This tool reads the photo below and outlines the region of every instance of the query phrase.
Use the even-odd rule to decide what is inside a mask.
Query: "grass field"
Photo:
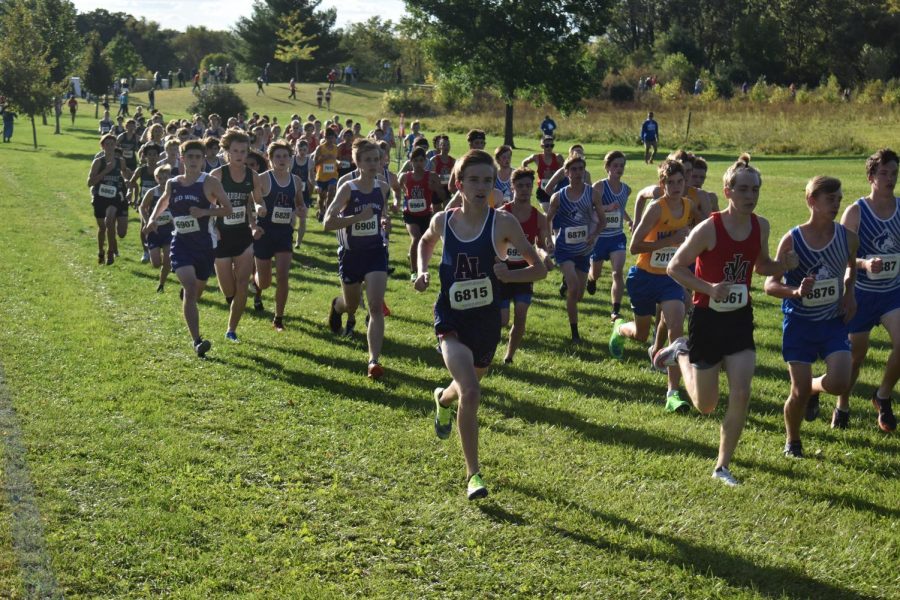
[[[731,468],[745,484],[733,490],[710,480],[723,407],[710,418],[663,413],[664,377],[647,369],[646,349],[630,343],[623,363],[607,356],[609,297],[600,292],[581,306],[582,347],[571,348],[556,271],[537,286],[525,340],[513,366],[496,366],[485,380],[480,419],[483,472],[492,496],[478,503],[467,503],[458,435],[443,443],[433,436],[431,389],[447,381],[429,323],[435,291],[419,295],[410,289],[403,232],[392,236],[391,255],[398,272],[389,282],[383,382],[365,379],[365,339],[335,339],[325,325],[329,300],[338,292],[334,236],[312,228],[294,264],[284,333],[271,329],[271,292],[263,314],[247,313],[240,326],[241,345],[225,344],[226,307],[222,294],[210,293],[201,300],[201,328],[215,345],[205,362],[193,356],[181,317],[174,277],[163,294],[155,294],[155,273],[141,263],[135,219],[114,266],[96,266],[95,226],[84,181],[97,144],[92,110],[84,106],[75,128],[39,131],[40,151],[32,151],[26,126],[0,148],[0,262],[0,365],[15,419],[3,423],[3,494],[0,498],[0,598],[30,598],[48,570],[68,598],[578,597],[595,598],[899,598],[900,438],[879,433],[868,401],[887,355],[886,335],[879,329],[852,403],[851,429],[832,432],[826,420],[831,399],[823,399],[823,418],[804,427],[805,461],[784,459],[781,406],[789,387],[780,356],[780,310],[754,279],[758,356],[749,421]],[[758,212],[772,221],[772,248],[784,231],[807,217],[801,191],[808,178],[821,172],[841,177],[847,202],[866,192],[862,157],[757,157],[765,180]],[[333,111],[371,123],[378,112],[377,94],[337,98]],[[651,182],[655,173],[633,153],[624,178],[635,190]],[[714,185],[734,153],[710,151],[710,186]],[[589,167],[597,177],[606,146],[588,145]],[[31,496],[13,489],[12,474],[30,477]],[[27,501],[41,514],[36,524],[21,516]],[[537,146],[521,139],[516,160]],[[608,273],[597,288],[609,290]],[[251,104],[262,113],[272,104]]]

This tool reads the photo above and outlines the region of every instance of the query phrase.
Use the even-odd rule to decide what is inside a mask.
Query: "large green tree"
[[[124,35],[120,35],[113,38],[103,51],[112,66],[115,76],[128,78],[138,76],[146,73],[147,71],[134,47]]]
[[[400,38],[396,34],[393,24],[390,20],[382,21],[380,17],[375,16],[364,22],[349,24],[342,32],[340,45],[350,63],[358,69],[365,80],[374,81],[384,78],[384,66],[386,62],[392,65],[401,57],[402,50]]]
[[[210,54],[226,54],[230,56],[234,55],[233,51],[236,41],[231,32],[210,30],[203,26],[188,26],[184,32],[173,38],[171,44],[176,56],[178,65],[188,74],[199,67],[202,58]]]
[[[589,38],[603,34],[608,18],[607,0],[583,0],[578,2],[567,0],[407,0],[407,5],[428,33],[426,46],[441,75],[456,75],[478,88],[493,88],[504,102],[506,109],[504,133],[505,144],[513,145],[513,102],[520,97],[527,97],[537,102],[550,102],[563,111],[573,110],[590,91],[596,79],[590,71],[587,49]]]
[[[54,58],[50,56],[49,44],[41,38],[41,28],[36,24],[32,9],[22,0],[11,0],[4,3],[4,10],[0,22],[0,38],[3,42],[0,46],[0,93],[6,96],[13,105],[30,118],[32,127],[34,148],[37,149],[37,142],[35,116],[43,114],[49,106],[54,95],[54,91],[49,82],[51,70],[55,64]]]
[[[301,34],[314,39],[319,49],[308,63],[305,80],[321,80],[330,68],[337,66],[342,57],[339,47],[339,39],[335,29],[336,9],[318,10],[321,0],[255,0],[251,16],[240,18],[235,26],[235,32],[240,41],[237,51],[238,57],[251,72],[258,74],[267,63],[271,63],[269,74],[271,79],[280,80],[290,79],[294,65],[274,59],[279,41],[278,32],[285,16],[294,15],[305,24]]]
[[[85,89],[94,97],[95,105],[95,119],[98,116],[100,97],[106,94],[113,80],[114,74],[108,59],[103,52],[103,46],[98,33],[93,33],[88,36],[83,60],[82,69]]]

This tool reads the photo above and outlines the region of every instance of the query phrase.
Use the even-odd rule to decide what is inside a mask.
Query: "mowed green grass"
[[[0,290],[0,361],[19,417],[48,552],[60,586],[69,598],[575,597],[596,598],[897,598],[900,440],[879,433],[869,400],[887,355],[887,337],[879,329],[853,400],[850,430],[832,432],[827,423],[831,398],[823,400],[823,418],[803,428],[807,460],[784,459],[781,405],[788,392],[788,375],[780,357],[780,310],[754,279],[758,356],[750,417],[731,469],[745,484],[733,490],[710,480],[723,407],[710,417],[663,413],[664,375],[649,372],[645,347],[629,343],[623,363],[607,355],[609,299],[604,291],[581,304],[582,347],[571,348],[563,301],[557,295],[558,271],[537,286],[525,340],[513,366],[496,366],[485,379],[480,417],[483,472],[492,496],[476,504],[465,501],[463,463],[457,434],[442,442],[433,436],[431,388],[448,382],[430,327],[435,289],[418,295],[409,286],[405,234],[395,230],[390,253],[397,272],[389,284],[383,382],[367,381],[365,339],[335,339],[325,326],[329,301],[338,291],[334,235],[312,227],[294,265],[284,333],[271,329],[272,293],[267,291],[265,313],[247,312],[239,329],[241,345],[225,344],[226,307],[222,294],[205,294],[200,307],[202,331],[215,343],[206,361],[194,357],[182,319],[174,277],[163,294],[154,294],[156,274],[142,263],[134,217],[115,266],[96,266],[95,225],[84,180],[97,145],[92,111],[84,109],[76,127],[57,137],[41,127],[37,153],[22,122],[11,144],[0,145]],[[823,172],[843,178],[847,202],[866,192],[862,158],[755,158],[765,178],[758,212],[772,220],[772,249],[783,232],[807,217],[801,189],[809,177]],[[11,538],[11,503],[0,497],[0,597],[26,598]],[[624,178],[635,190],[653,181],[655,172],[632,153]],[[733,155],[708,153],[712,189]],[[597,177],[606,147],[588,146],[589,168]],[[515,160],[537,148],[523,140]],[[608,272],[597,288],[608,291]]]

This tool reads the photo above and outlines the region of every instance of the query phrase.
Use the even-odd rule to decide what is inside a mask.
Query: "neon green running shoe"
[[[667,393],[665,408],[666,412],[673,413],[686,413],[690,411],[691,404],[681,398],[678,390],[673,390]]]
[[[480,473],[474,473],[469,479],[467,485],[467,494],[468,500],[474,500],[484,498],[488,496],[488,491],[481,477]]]
[[[622,359],[624,350],[625,338],[619,331],[620,326],[624,324],[624,319],[619,318],[614,321],[611,335],[609,341],[609,350],[611,355],[617,359]]]
[[[434,424],[435,432],[438,438],[443,439],[449,438],[452,428],[453,411],[450,407],[446,407],[440,404],[440,399],[443,393],[444,389],[439,387],[434,390],[433,394],[435,401],[436,408]]]

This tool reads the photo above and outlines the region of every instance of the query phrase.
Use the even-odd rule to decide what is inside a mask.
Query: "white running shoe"
[[[740,485],[740,482],[734,478],[730,472],[727,467],[721,467],[714,470],[712,474],[712,478],[720,481],[726,485],[731,486],[736,486]]]
[[[677,360],[677,356],[688,352],[686,337],[680,337],[669,345],[657,351],[653,358],[654,367],[658,368],[662,368],[674,365]]]

